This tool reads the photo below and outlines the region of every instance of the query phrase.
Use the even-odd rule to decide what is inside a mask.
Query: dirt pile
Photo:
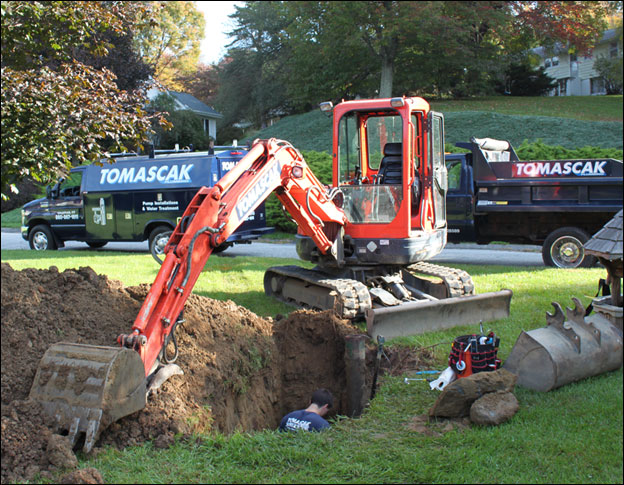
[[[288,411],[306,406],[312,389],[325,386],[336,395],[335,412],[341,413],[346,399],[343,353],[345,335],[360,332],[357,328],[327,312],[298,311],[276,322],[262,318],[230,301],[222,302],[192,294],[185,306],[184,322],[179,324],[176,333],[180,354],[177,362],[184,371],[184,376],[175,376],[165,383],[156,396],[150,397],[144,410],[119,420],[104,430],[96,446],[108,444],[121,448],[153,439],[156,446],[168,446],[177,434],[217,430],[227,433],[237,430],[249,431],[277,427],[280,418]],[[65,342],[115,346],[116,336],[129,331],[148,291],[148,286],[127,287],[87,268],[60,272],[56,269],[15,271],[5,262],[1,265],[2,277],[1,374],[2,409],[2,481],[20,481],[67,466],[51,457],[59,455],[50,447],[52,432],[39,405],[27,400],[31,385],[42,354],[52,343]],[[368,361],[374,364],[374,347]]]

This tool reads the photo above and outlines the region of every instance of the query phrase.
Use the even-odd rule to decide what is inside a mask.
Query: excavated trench
[[[185,307],[185,321],[178,326],[176,333],[180,354],[177,362],[184,371],[184,376],[175,376],[165,383],[156,396],[151,397],[146,408],[113,424],[103,432],[96,446],[111,445],[121,448],[151,440],[158,446],[166,446],[174,441],[174,436],[215,431],[225,432],[276,429],[282,416],[292,410],[306,407],[312,390],[322,387],[331,390],[335,397],[334,414],[346,415],[349,408],[345,367],[345,337],[361,334],[359,329],[328,312],[296,311],[286,318],[273,320],[262,318],[230,301],[223,302],[192,294]],[[148,285],[129,287],[96,273],[90,267],[60,272],[54,267],[47,270],[28,269],[17,272],[4,262],[2,266],[1,384],[2,400],[2,482],[27,480],[39,472],[48,472],[60,464],[50,458],[49,440],[51,432],[37,403],[27,400],[34,375],[44,352],[52,344],[60,341],[113,346],[116,335],[129,331],[148,290]],[[384,361],[385,372],[401,372],[409,362],[411,368],[420,365],[398,351],[390,354],[390,363]],[[375,363],[375,346],[369,341],[366,352],[364,378],[369,391]],[[420,355],[420,360],[432,357]]]

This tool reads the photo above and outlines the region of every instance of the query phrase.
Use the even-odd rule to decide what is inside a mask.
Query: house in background
[[[192,112],[201,117],[205,133],[216,140],[217,134],[217,129],[216,124],[217,120],[223,118],[223,115],[219,113],[209,106],[199,100],[190,94],[167,90],[166,93],[174,98],[177,110],[186,110]],[[146,95],[150,101],[155,99],[159,95],[164,93],[155,88],[151,88]]]
[[[543,47],[533,48],[533,52],[541,57],[540,66],[545,66],[545,73],[557,81],[557,87],[550,92],[551,96],[595,95],[607,94],[604,82],[594,68],[594,61],[602,56],[609,58],[615,58],[622,55],[622,43],[615,28],[605,31],[602,38],[591,54],[587,56],[580,56],[568,53],[568,48],[559,44],[553,49],[548,50]]]

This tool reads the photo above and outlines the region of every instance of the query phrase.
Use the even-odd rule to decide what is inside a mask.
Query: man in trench
[[[305,409],[294,411],[288,414],[282,418],[279,428],[280,431],[294,431],[298,430],[315,431],[321,431],[330,427],[329,423],[323,418],[331,408],[333,404],[333,397],[330,391],[326,389],[318,389],[313,393],[309,406]]]

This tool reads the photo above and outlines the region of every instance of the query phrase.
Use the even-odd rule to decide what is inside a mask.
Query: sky
[[[196,1],[197,9],[203,13],[206,21],[205,34],[200,46],[201,51],[200,56],[200,62],[207,64],[217,63],[223,56],[226,50],[225,46],[231,42],[225,33],[232,28],[232,20],[227,16],[235,11],[234,7],[237,3],[242,6],[243,2],[225,1]]]

